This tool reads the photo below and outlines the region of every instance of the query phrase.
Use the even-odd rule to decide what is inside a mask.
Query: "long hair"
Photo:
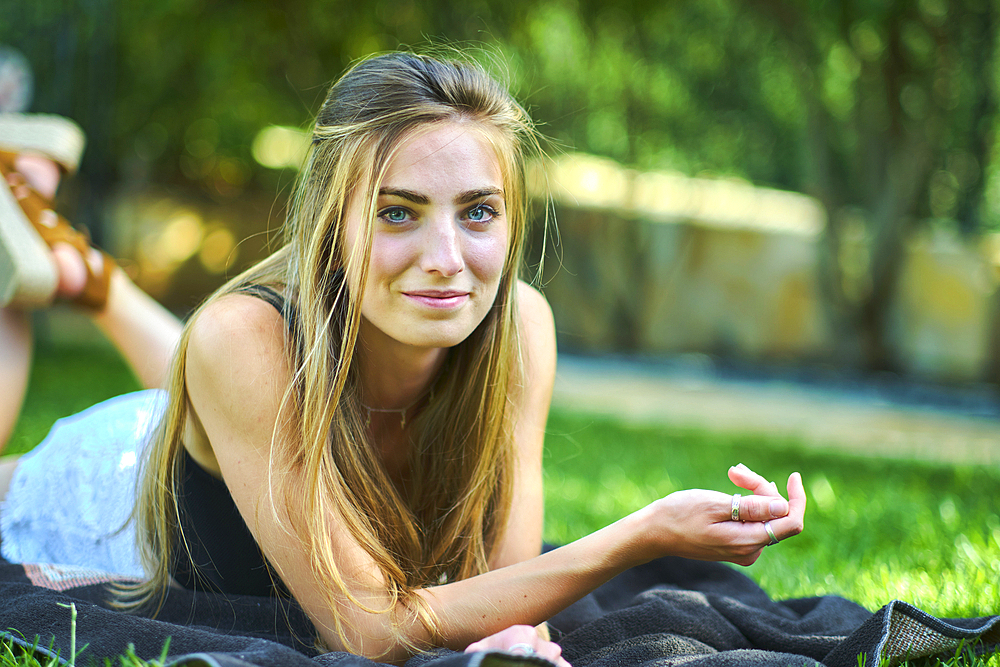
[[[361,61],[334,83],[315,121],[311,146],[290,203],[283,249],[221,287],[202,307],[251,283],[277,286],[298,313],[284,348],[294,375],[284,397],[278,420],[290,420],[300,437],[291,443],[272,436],[270,505],[256,511],[274,511],[283,502],[292,530],[310,556],[313,575],[328,599],[342,643],[350,651],[350,629],[336,610],[345,602],[365,606],[352,597],[335,560],[329,518],[338,517],[381,570],[391,598],[384,614],[402,606],[415,612],[433,633],[435,622],[414,592],[421,587],[482,574],[502,537],[511,503],[514,456],[512,429],[523,370],[516,295],[527,216],[525,159],[541,151],[530,117],[484,69],[474,63],[393,52]],[[359,334],[361,293],[349,286],[366,284],[379,185],[402,139],[440,122],[462,122],[481,132],[495,151],[503,181],[510,240],[497,296],[486,317],[467,339],[450,350],[412,425],[411,478],[398,488],[383,469],[367,430],[355,352]],[[186,548],[178,513],[178,467],[188,406],[185,371],[190,321],[183,335],[169,380],[169,405],[153,441],[136,508],[142,553],[153,579],[126,592],[124,606],[161,604],[174,554]],[[345,217],[350,197],[360,197],[367,226],[350,254],[345,251]],[[285,484],[290,470],[305,484]]]

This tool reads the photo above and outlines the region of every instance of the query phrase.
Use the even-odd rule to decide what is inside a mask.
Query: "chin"
[[[400,341],[412,346],[422,348],[449,348],[457,346],[467,339],[471,335],[472,329],[467,332],[423,332],[411,331],[405,337],[401,337]]]

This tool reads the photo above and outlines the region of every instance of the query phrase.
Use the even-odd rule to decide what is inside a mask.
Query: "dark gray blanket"
[[[894,665],[908,658],[953,654],[963,646],[981,654],[1000,651],[1000,616],[946,620],[936,619],[902,602],[892,602],[874,614],[845,599],[831,596],[776,602],[732,566],[669,558],[627,571],[549,621],[567,659],[576,667],[670,666],[701,667],[797,667],[819,663],[831,667],[858,667],[861,654],[866,666]],[[78,663],[124,653],[130,643],[141,658],[158,658],[168,637],[170,662],[223,667],[367,667],[372,661],[343,653],[316,654],[312,647],[312,627],[302,611],[291,601],[171,591],[156,620],[110,609],[106,581],[70,570],[0,563],[0,628],[10,629],[2,634],[16,645],[31,646],[37,636],[43,651],[50,646],[65,660],[70,656],[70,614],[60,603],[75,603],[78,612],[77,646],[88,645]],[[512,664],[549,664],[539,659],[496,654],[464,654],[440,650],[412,658],[406,667],[505,667]]]

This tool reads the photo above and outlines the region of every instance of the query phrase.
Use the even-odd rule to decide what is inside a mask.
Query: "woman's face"
[[[480,130],[470,123],[447,122],[404,138],[379,188],[369,270],[361,305],[363,341],[369,349],[394,342],[417,348],[447,348],[462,342],[481,323],[495,300],[507,253],[508,231],[502,175],[495,152]],[[362,205],[356,196],[349,207],[346,228],[346,250],[350,254],[363,239]]]

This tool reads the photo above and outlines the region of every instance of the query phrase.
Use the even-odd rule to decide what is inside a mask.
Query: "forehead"
[[[428,194],[462,192],[489,187],[503,189],[502,172],[497,154],[486,129],[473,122],[446,122],[418,128],[404,137],[400,142],[382,180],[382,188],[403,188]]]

